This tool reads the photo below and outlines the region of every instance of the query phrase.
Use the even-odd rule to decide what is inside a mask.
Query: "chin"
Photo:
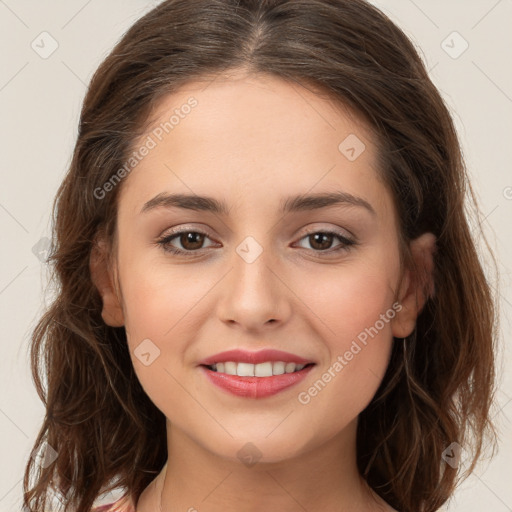
[[[296,433],[289,435],[284,429],[280,434],[276,431],[268,435],[271,429],[262,434],[261,431],[256,435],[252,435],[249,431],[245,436],[239,431],[237,436],[233,438],[213,439],[210,436],[204,445],[209,451],[218,456],[231,462],[239,463],[249,468],[257,465],[278,463],[295,458],[308,451],[313,443],[309,439],[299,438]]]

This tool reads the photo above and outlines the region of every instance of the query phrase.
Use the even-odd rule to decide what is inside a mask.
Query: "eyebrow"
[[[281,214],[312,210],[338,205],[355,206],[362,207],[376,217],[376,212],[369,202],[364,199],[342,191],[330,192],[311,194],[307,195],[303,194],[286,198],[281,204],[280,209]],[[158,208],[171,208],[176,207],[190,210],[211,212],[217,214],[228,216],[229,210],[226,203],[211,197],[195,195],[161,193],[156,196],[144,204],[140,213],[145,213]]]

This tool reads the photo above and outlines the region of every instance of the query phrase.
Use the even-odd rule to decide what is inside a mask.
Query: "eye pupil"
[[[311,237],[314,242],[310,245],[313,247],[317,249],[322,250],[329,249],[332,243],[333,236],[332,234],[322,233],[316,233],[312,235],[309,236]],[[321,246],[319,247],[314,247],[317,242]],[[325,244],[325,239],[327,239],[327,244]],[[324,241],[323,245],[322,243],[322,238]]]
[[[184,248],[190,250],[197,249],[201,248],[204,240],[204,236],[206,236],[201,233],[192,232],[183,233],[180,237],[180,242]]]

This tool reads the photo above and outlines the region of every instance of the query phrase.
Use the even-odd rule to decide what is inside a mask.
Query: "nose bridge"
[[[222,319],[226,321],[232,321],[254,327],[258,325],[262,325],[270,320],[283,320],[289,312],[287,289],[277,276],[276,260],[273,255],[270,247],[266,247],[252,236],[247,236],[235,249],[232,259],[232,268],[223,294],[221,312]]]

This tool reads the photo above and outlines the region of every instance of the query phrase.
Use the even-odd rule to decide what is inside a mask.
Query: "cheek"
[[[186,279],[181,271],[162,265],[157,266],[129,265],[134,262],[127,259],[120,269],[120,278],[122,285],[123,307],[128,344],[135,371],[143,387],[151,398],[156,400],[164,388],[169,397],[177,394],[168,392],[174,386],[172,376],[176,367],[183,364],[183,355],[186,349],[187,338],[193,330],[193,308],[204,294],[204,280]]]
[[[396,313],[396,304],[393,308],[393,288],[391,284],[395,276],[380,262],[380,266],[354,265],[336,269],[335,273],[316,274],[316,278],[304,283],[303,294],[307,306],[320,318],[321,322],[316,323],[328,350],[328,360],[322,362],[322,367],[318,371],[317,379],[309,389],[304,389],[301,402],[314,404],[315,410],[321,411],[318,417],[333,417],[333,424],[342,425],[347,423],[358,415],[370,402],[378,388],[386,370],[393,341],[390,322]],[[394,269],[391,263],[387,268]]]
[[[396,270],[391,262],[388,266],[380,260],[379,264],[371,265],[363,262],[315,272],[301,281],[300,295],[303,301],[322,322],[324,326],[325,338],[331,340],[329,346],[338,350],[343,349],[346,343],[374,325],[392,306],[394,295],[394,283],[396,276]],[[388,335],[391,331],[388,321],[384,326],[379,322],[378,329]]]
[[[185,419],[189,415],[190,401],[189,390],[184,390],[182,370],[191,333],[194,329],[194,308],[205,294],[205,280],[186,279],[181,271],[160,265],[143,271],[132,268],[121,277],[125,317],[125,325],[130,353],[135,372],[142,387],[156,407],[169,417]]]
[[[135,343],[137,339],[154,338],[159,343],[170,338],[174,339],[179,338],[178,333],[191,329],[193,325],[194,309],[214,286],[218,280],[218,276],[208,272],[191,271],[191,267],[179,266],[168,266],[162,263],[145,268],[126,268],[125,277],[121,277],[126,327]]]

